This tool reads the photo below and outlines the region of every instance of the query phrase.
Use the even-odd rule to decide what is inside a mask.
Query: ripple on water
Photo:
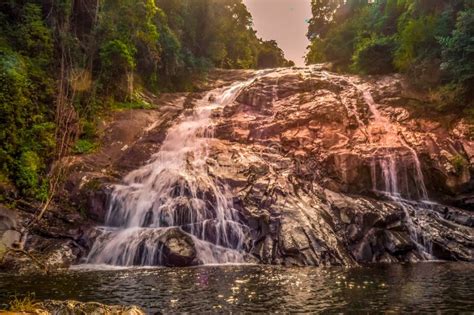
[[[334,312],[359,311],[429,312],[438,311],[472,311],[474,307],[473,299],[474,265],[462,263],[423,263],[414,265],[391,265],[366,268],[288,268],[284,267],[247,265],[241,266],[211,266],[176,269],[159,268],[154,269],[75,270],[65,273],[47,276],[27,276],[0,275],[0,303],[6,303],[11,295],[17,294],[34,293],[38,299],[76,299],[84,301],[95,301],[112,304],[138,304],[151,313],[159,311],[168,312],[202,312],[235,311],[260,312],[293,311],[303,312],[330,311]]]

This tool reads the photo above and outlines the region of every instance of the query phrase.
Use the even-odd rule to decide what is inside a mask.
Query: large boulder
[[[0,205],[0,260],[2,260],[4,256],[7,252],[9,248],[15,247],[20,241],[21,237],[21,233],[17,230],[18,222],[17,224],[18,219],[14,211],[11,210]]]
[[[160,238],[159,246],[160,248],[160,264],[170,267],[181,267],[197,265],[198,264],[195,244],[193,238],[188,234],[178,228],[170,228]]]

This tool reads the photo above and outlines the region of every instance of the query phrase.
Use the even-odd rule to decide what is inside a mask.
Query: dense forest
[[[139,96],[145,90],[155,93],[171,91],[188,91],[193,89],[193,80],[213,67],[249,69],[290,65],[275,41],[264,41],[258,38],[252,27],[252,17],[241,0],[30,0],[15,1],[0,2],[0,144],[0,183],[16,187],[21,195],[42,200],[47,199],[60,177],[59,171],[55,171],[52,162],[70,153],[85,153],[94,149],[96,118],[115,108],[129,108],[150,106]]]
[[[380,74],[398,72],[407,74],[418,87],[431,90],[435,110],[462,113],[474,118],[474,2],[470,0],[378,0],[374,1],[364,0],[312,0],[313,17],[310,22],[308,36],[311,42],[306,59],[307,63],[331,62],[336,70],[367,74]]]

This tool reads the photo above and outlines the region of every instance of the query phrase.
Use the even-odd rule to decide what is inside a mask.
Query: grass
[[[9,302],[9,311],[14,312],[20,312],[33,313],[37,310],[38,306],[38,302],[34,300],[34,295],[30,294],[27,294],[27,295],[23,297],[13,296]]]
[[[87,154],[92,152],[96,150],[98,145],[95,142],[88,139],[79,139],[74,146],[73,151],[73,153],[78,154]]]
[[[154,106],[142,100],[137,100],[139,101],[125,102],[114,102],[112,105],[112,109],[118,111],[122,110],[139,109],[152,109],[153,107]]]
[[[455,155],[451,160],[451,164],[452,164],[457,174],[461,174],[463,171],[465,166],[467,166],[468,162],[460,155]]]

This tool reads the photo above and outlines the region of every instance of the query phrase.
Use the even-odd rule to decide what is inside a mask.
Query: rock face
[[[235,202],[251,229],[252,253],[263,262],[306,265],[412,261],[436,258],[473,261],[473,220],[472,207],[474,166],[470,149],[474,142],[462,120],[451,131],[434,119],[412,118],[407,106],[410,100],[403,98],[401,78],[385,77],[365,81],[357,77],[337,75],[317,68],[280,69],[262,77],[240,94],[236,101],[215,114],[218,126],[209,161],[209,171],[233,188]]]
[[[24,273],[31,272],[47,272],[67,268],[87,253],[89,238],[94,233],[93,224],[75,212],[70,212],[53,208],[45,215],[45,219],[38,222],[34,221],[34,210],[26,206],[20,211],[0,207],[0,221],[2,225],[0,229],[0,272],[4,271]],[[29,231],[25,233],[25,227],[32,222]]]
[[[316,67],[269,70],[239,93],[235,100],[213,112],[214,138],[207,141],[206,171],[215,184],[232,195],[232,206],[247,238],[240,247],[248,254],[246,260],[270,264],[301,265],[352,265],[362,263],[418,261],[432,259],[473,261],[473,228],[474,172],[472,127],[462,120],[454,121],[449,129],[440,117],[417,117],[409,105],[415,101],[404,95],[403,79],[395,76],[366,79],[331,73]],[[180,188],[173,212],[177,217],[172,222],[181,222],[164,242],[159,238],[164,265],[181,266],[201,263],[195,238],[189,236],[193,226],[189,212],[216,202],[209,187],[199,184],[191,190],[185,184],[175,183]],[[198,237],[203,241],[217,243],[210,214],[207,227]]]
[[[264,263],[307,265],[413,261],[436,258],[473,261],[473,220],[472,207],[474,166],[470,149],[474,142],[464,122],[458,122],[451,131],[434,119],[412,117],[408,107],[410,100],[403,97],[402,80],[397,77],[374,78],[366,81],[360,78],[333,74],[318,68],[280,69],[262,77],[240,94],[237,100],[216,114],[218,126],[210,157],[210,172],[233,188],[236,205],[244,215],[247,224],[251,227],[252,253]]]
[[[401,77],[391,76],[365,78],[335,74],[317,67],[277,69],[258,74],[254,72],[216,72],[203,90],[258,76],[256,80],[241,91],[236,99],[212,112],[213,138],[206,140],[206,155],[199,167],[199,172],[206,171],[206,176],[195,175],[193,190],[187,185],[185,175],[167,195],[176,195],[165,221],[175,222],[165,233],[154,234],[147,229],[157,225],[145,215],[140,227],[143,233],[150,233],[146,246],[138,242],[133,249],[147,248],[152,263],[170,266],[188,266],[206,263],[201,254],[209,242],[217,245],[213,250],[214,255],[228,257],[230,263],[237,256],[225,250],[240,248],[244,253],[243,261],[287,265],[350,265],[381,262],[400,262],[433,259],[473,261],[474,235],[474,155],[473,126],[462,120],[417,111],[423,101],[414,98]],[[84,215],[103,226],[109,212],[118,215],[108,219],[110,227],[122,226],[125,221],[115,212],[111,212],[111,193],[125,174],[149,163],[150,157],[159,150],[170,128],[181,114],[190,115],[205,97],[212,103],[216,96],[198,93],[166,95],[153,101],[159,106],[156,110],[117,113],[111,123],[104,127],[103,147],[95,154],[67,159],[69,174],[62,199],[74,207],[83,209]],[[61,241],[47,247],[53,264],[61,265],[61,261],[75,262],[87,252],[96,250],[94,240],[108,237],[93,229],[63,229]],[[239,237],[229,235],[227,241],[219,243],[214,212],[216,186],[231,197],[232,224],[239,225]],[[36,234],[30,237],[28,244],[36,248],[46,247]],[[203,225],[190,215],[198,209],[203,216]],[[54,251],[69,253],[64,245],[72,252],[57,260]],[[117,262],[117,254],[98,263]],[[39,235],[54,233],[54,228],[43,229]],[[187,158],[191,164],[197,158],[190,153]],[[141,179],[150,178],[145,167]],[[150,254],[157,247],[159,257]],[[131,195],[135,187],[133,183],[129,186]],[[131,264],[141,264],[137,257]],[[0,229],[8,230],[12,228],[0,225]],[[233,231],[220,225],[220,230]]]

